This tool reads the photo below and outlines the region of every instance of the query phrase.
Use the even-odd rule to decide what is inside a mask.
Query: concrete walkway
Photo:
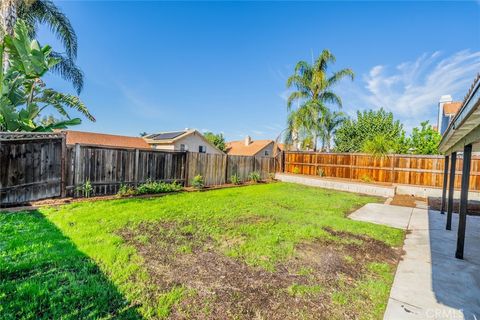
[[[352,219],[388,225],[408,230],[403,249],[405,253],[398,266],[384,318],[389,320],[428,319],[480,319],[480,217],[467,216],[467,225],[464,260],[459,260],[454,257],[455,252],[458,221],[458,214],[453,215],[452,231],[445,230],[446,216],[432,210],[402,207],[378,204],[368,204],[350,215]]]

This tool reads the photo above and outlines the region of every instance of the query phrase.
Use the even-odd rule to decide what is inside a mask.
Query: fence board
[[[60,196],[61,192],[61,166],[62,146],[64,142],[63,135],[55,134],[28,134],[0,133],[0,206],[7,206],[52,197]]]
[[[390,155],[387,157],[376,157],[365,154],[323,153],[299,152],[285,152],[285,172],[340,178],[388,183],[419,185],[433,187],[442,187],[443,182],[444,156],[402,155]],[[476,191],[480,190],[480,157],[472,157],[472,161],[470,179],[470,189]],[[455,187],[460,188],[463,161],[461,155],[457,160],[456,168]]]

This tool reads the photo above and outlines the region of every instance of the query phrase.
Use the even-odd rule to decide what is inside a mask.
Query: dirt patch
[[[156,224],[142,224],[133,228],[126,228],[119,232],[126,242],[134,246],[143,258],[151,279],[158,289],[157,295],[179,286],[189,289],[190,294],[183,297],[180,303],[175,305],[170,315],[172,319],[196,318],[209,319],[331,319],[339,316],[338,306],[332,304],[331,293],[338,289],[339,281],[353,282],[364,275],[366,266],[370,262],[386,262],[395,266],[400,253],[380,241],[326,229],[331,235],[342,239],[342,241],[317,241],[299,244],[296,248],[294,257],[283,263],[277,265],[274,272],[250,266],[242,261],[226,256],[221,252],[222,244],[202,235],[197,226],[189,224],[158,223]],[[347,308],[340,313],[341,318],[354,319],[360,317],[355,311]]]
[[[410,207],[414,208],[417,207],[417,203],[420,202],[426,203],[427,199],[419,197],[417,197],[409,195],[402,195],[396,194],[390,204],[391,205],[402,206],[406,207]]]
[[[480,201],[470,200],[469,199],[467,207],[468,213],[468,214],[473,215],[480,215]],[[428,204],[431,209],[440,211],[441,209],[441,198],[437,197],[429,197],[428,200]],[[459,212],[459,203],[460,205],[459,199],[454,199],[453,206],[453,211],[455,212]],[[445,211],[447,207],[448,206],[445,206]]]

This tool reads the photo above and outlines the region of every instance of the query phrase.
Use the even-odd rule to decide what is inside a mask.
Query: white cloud
[[[407,129],[417,125],[425,119],[434,120],[437,112],[436,105],[441,95],[450,94],[456,100],[462,100],[480,67],[480,52],[472,52],[468,50],[463,50],[446,57],[440,52],[436,52],[422,55],[413,61],[407,61],[399,64],[394,68],[383,65],[374,66],[369,72],[362,77],[362,82],[357,82],[352,89],[343,85],[341,90],[346,92],[347,112],[351,113],[352,107],[357,109],[372,108],[376,109],[382,107],[392,112],[406,124]]]

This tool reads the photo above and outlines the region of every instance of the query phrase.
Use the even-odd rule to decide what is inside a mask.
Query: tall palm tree
[[[77,36],[69,20],[51,0],[0,0],[0,39],[6,34],[13,35],[14,26],[17,20],[21,19],[25,21],[29,29],[30,36],[34,38],[39,24],[46,24],[62,43],[64,48],[65,53],[56,52],[52,52],[51,56],[61,60],[52,70],[66,80],[71,82],[77,93],[80,93],[83,87],[83,74],[80,69],[76,66],[75,62],[77,55]],[[8,59],[3,60],[8,62]]]
[[[304,109],[310,110],[303,114],[311,118],[307,121],[317,124],[311,128],[311,133],[313,137],[313,147],[316,152],[317,148],[317,142],[322,125],[322,115],[328,108],[328,103],[340,107],[342,107],[342,101],[340,97],[331,90],[333,86],[344,77],[350,77],[353,81],[354,75],[352,70],[348,68],[335,72],[330,75],[327,74],[329,64],[333,64],[336,60],[335,56],[328,50],[323,50],[319,57],[314,61],[313,66],[303,60],[297,63],[294,74],[287,79],[287,88],[295,87],[295,91],[291,93],[287,101],[287,108],[291,112],[293,102],[297,101],[299,105],[297,110]]]
[[[335,133],[336,129],[347,119],[346,115],[340,111],[336,111],[332,112],[328,109],[323,115],[323,120],[322,143],[322,148],[327,152],[331,152],[331,142],[332,138]]]

